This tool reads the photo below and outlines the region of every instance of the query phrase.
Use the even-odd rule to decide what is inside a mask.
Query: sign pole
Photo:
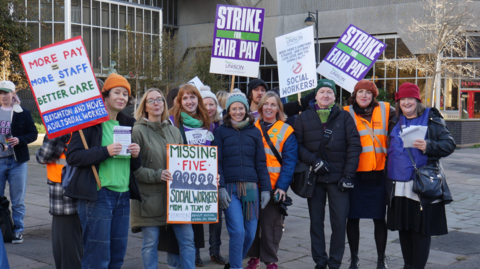
[[[299,92],[297,93],[298,99],[298,101],[301,106],[301,93]]]
[[[101,188],[101,183],[95,166],[93,165],[91,166],[95,177],[95,179],[100,190]],[[81,139],[85,148],[85,149],[89,149],[88,145],[87,143],[82,129],[78,131],[81,137]]]
[[[231,94],[233,91],[234,87],[235,75],[232,75],[231,83],[230,92]]]

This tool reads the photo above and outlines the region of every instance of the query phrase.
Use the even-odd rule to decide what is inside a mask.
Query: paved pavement
[[[443,160],[449,185],[455,201],[446,207],[450,234],[432,239],[432,245],[427,268],[435,269],[452,268],[480,268],[480,166],[478,161],[480,157],[480,149],[463,149],[457,151],[449,157]],[[7,253],[11,268],[54,268],[54,261],[51,252],[51,217],[48,212],[48,191],[45,166],[30,161],[28,172],[28,184],[26,197],[25,238],[23,244],[6,244]],[[286,220],[286,226],[279,252],[280,261],[278,264],[280,268],[314,268],[314,263],[310,254],[309,218],[306,200],[289,193],[293,196],[294,204],[289,210],[290,215]],[[373,222],[369,220],[361,220],[360,257],[362,268],[376,268],[376,252],[373,233]],[[141,233],[129,234],[128,247],[123,268],[142,268],[141,251]],[[389,232],[386,254],[391,259],[387,262],[389,268],[402,268],[403,262],[397,232]],[[208,240],[206,240],[207,249],[201,249],[201,254],[205,268],[223,268],[223,266],[213,264],[208,257]],[[222,231],[222,243],[221,254],[228,259],[228,245],[229,237],[225,227]],[[348,268],[350,255],[347,242],[342,268]],[[159,268],[167,268],[165,253],[159,253]],[[327,213],[325,225],[325,230],[328,241],[330,234],[330,226]],[[208,229],[204,230],[208,239]],[[247,260],[243,260],[245,268]],[[260,267],[265,269],[265,264]]]

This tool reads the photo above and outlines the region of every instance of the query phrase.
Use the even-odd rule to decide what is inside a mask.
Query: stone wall
[[[447,125],[457,145],[457,148],[466,148],[471,147],[477,144],[480,144],[480,119],[446,119]]]

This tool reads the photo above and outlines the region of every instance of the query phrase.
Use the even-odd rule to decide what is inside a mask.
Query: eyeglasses
[[[149,104],[154,104],[156,102],[160,104],[161,103],[164,101],[164,98],[159,98],[155,99],[148,99],[147,102]]]

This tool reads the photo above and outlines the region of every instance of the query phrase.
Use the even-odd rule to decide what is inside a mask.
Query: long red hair
[[[196,87],[189,84],[187,84],[180,87],[178,94],[173,107],[169,111],[174,118],[174,123],[177,128],[182,124],[183,124],[182,119],[180,113],[184,112],[188,114],[194,118],[202,121],[203,123],[202,127],[206,129],[210,129],[211,121],[208,112],[203,102],[202,96]],[[182,98],[185,93],[192,94],[196,96],[198,100],[197,112],[193,115],[184,110],[182,106]]]

